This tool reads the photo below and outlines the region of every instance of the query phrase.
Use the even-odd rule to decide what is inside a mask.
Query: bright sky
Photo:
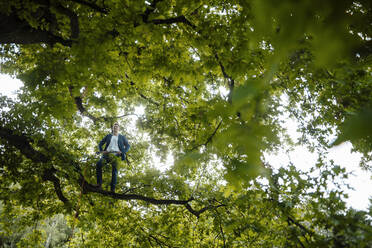
[[[355,190],[345,190],[349,195],[349,199],[347,199],[347,204],[355,209],[366,210],[369,205],[369,198],[372,198],[372,175],[370,172],[362,171],[358,165],[360,160],[360,154],[355,153],[351,153],[351,143],[344,143],[329,150],[328,158],[333,159],[336,164],[346,168],[348,172],[353,172],[346,181]],[[277,167],[288,165],[289,159],[293,164],[301,169],[301,170],[306,171],[315,164],[318,155],[310,153],[305,147],[297,147],[287,155],[284,151],[281,152],[277,155],[267,155],[266,157],[272,166]],[[0,74],[0,94],[15,98],[16,96],[16,91],[23,85],[20,80],[14,79],[9,76]],[[289,120],[286,124],[290,135],[293,139],[299,135],[296,131],[296,124],[293,120]]]
[[[15,98],[16,96],[15,91],[17,91],[21,86],[22,88],[23,84],[20,80],[11,78],[10,76],[2,74],[0,74],[0,92],[2,95],[6,95],[10,97]]]
[[[347,205],[356,209],[363,210],[367,210],[369,203],[369,198],[372,198],[372,175],[370,172],[364,171],[359,167],[361,156],[359,153],[351,152],[352,145],[348,142],[346,142],[329,150],[327,158],[333,160],[335,164],[347,169],[345,171],[353,173],[344,181],[349,184],[352,189],[343,188],[348,195],[349,199],[346,199]],[[290,161],[298,168],[305,172],[309,170],[317,161],[317,155],[308,151],[305,147],[298,146],[287,155],[284,150],[275,155],[267,155],[265,156],[273,167],[277,168],[288,165]],[[295,129],[291,132],[296,132]]]

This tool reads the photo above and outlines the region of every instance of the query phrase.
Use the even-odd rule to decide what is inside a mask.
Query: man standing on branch
[[[112,129],[112,133],[105,136],[100,142],[98,146],[99,152],[103,154],[99,161],[97,162],[96,167],[97,181],[97,185],[100,189],[102,186],[102,168],[104,164],[104,159],[107,163],[111,162],[112,166],[112,171],[111,188],[111,192],[115,192],[115,188],[117,181],[117,163],[115,159],[109,159],[109,153],[115,154],[115,156],[120,157],[123,162],[126,158],[126,152],[129,150],[130,146],[125,136],[118,133],[120,128],[119,123],[115,122]],[[104,148],[102,148],[104,144],[106,144]]]

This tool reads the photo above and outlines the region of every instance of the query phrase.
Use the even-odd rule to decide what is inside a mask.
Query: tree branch
[[[151,13],[153,13],[156,7],[157,3],[163,1],[161,0],[155,0],[150,4],[151,5],[147,7],[144,13],[143,15],[142,13],[142,19],[144,23],[147,23],[148,21],[148,19]]]
[[[148,234],[148,239],[151,246],[152,247],[153,247],[152,245],[151,238],[161,247],[163,247],[164,244],[166,247],[173,247],[167,244],[163,241],[162,241],[154,235],[149,233],[149,231],[147,231],[142,227],[139,228],[142,230],[147,236]],[[165,238],[169,240],[169,237],[163,236],[165,235],[157,234],[158,235]]]
[[[74,100],[75,104],[77,107],[79,111],[82,115],[87,117],[93,121],[94,123],[98,122],[100,118],[98,118],[90,114],[85,108],[82,103],[82,98],[80,97],[74,97],[72,96]]]
[[[185,16],[181,15],[181,16],[169,18],[167,19],[154,19],[148,22],[158,25],[162,24],[166,24],[183,23],[195,29],[196,27],[196,26],[192,24],[189,20],[187,20]]]
[[[215,57],[221,69],[223,75],[226,80],[228,80],[229,91],[228,98],[228,102],[231,103],[232,103],[232,94],[234,89],[235,83],[234,79],[227,74],[225,70],[225,68],[219,58],[218,54],[216,53],[215,52]]]
[[[74,97],[73,94],[73,86],[69,86],[69,89],[70,95],[74,100],[74,102],[79,111],[82,115],[87,117],[93,121],[94,123],[95,124],[100,121],[110,121],[125,117],[128,116],[135,115],[137,114],[126,114],[119,116],[109,117],[111,116],[106,116],[96,117],[89,113],[85,107],[84,107],[82,102],[83,100],[81,96],[78,96]]]
[[[158,107],[161,105],[157,102],[147,97],[141,93],[138,94],[142,97],[140,98],[142,98],[157,106]],[[134,85],[136,85],[129,77],[125,72],[125,74],[126,78],[130,81],[130,85],[133,86],[135,86],[135,88],[138,92],[138,88]]]
[[[263,166],[267,168],[270,175],[270,180],[269,178],[270,183],[270,187],[273,195],[269,200],[274,202],[275,204],[286,218],[287,218],[287,222],[288,226],[293,225],[294,225],[300,228],[302,232],[302,235],[307,243],[309,243],[309,241],[306,236],[307,233],[311,237],[317,234],[311,230],[307,229],[305,226],[298,222],[295,218],[291,216],[289,210],[285,208],[281,202],[279,200],[279,190],[277,190],[281,187],[278,185],[278,181],[274,174],[272,169],[270,165],[265,165]],[[302,247],[305,247],[302,243],[298,237],[296,237],[298,241]]]
[[[158,199],[137,194],[127,194],[127,192],[121,194],[109,191],[104,190],[93,185],[88,183],[82,175],[80,175],[79,183],[83,186],[83,194],[92,193],[98,193],[102,195],[110,197],[114,199],[125,200],[138,200],[146,202],[155,205],[183,205],[190,213],[199,218],[201,214],[208,210],[218,208],[226,205],[222,204],[215,206],[210,205],[202,208],[203,209],[197,210],[193,209],[189,203],[195,199],[192,197],[187,200],[162,199]]]
[[[153,100],[147,97],[141,93],[139,94],[141,97],[142,98],[159,107],[160,105],[160,104]]]
[[[70,20],[71,39],[77,39],[79,36],[79,23],[77,14],[69,9],[59,4],[56,7],[57,10],[62,14],[66,15]]]
[[[157,199],[137,194],[130,194],[122,193],[122,194],[104,190],[97,187],[93,185],[88,183],[82,175],[81,174],[79,181],[80,184],[83,185],[83,193],[86,194],[90,192],[94,193],[98,193],[105,196],[108,196],[114,199],[127,200],[139,200],[147,202],[156,205],[184,205],[195,199],[191,198],[187,200],[162,199]]]
[[[223,247],[225,248],[226,246],[226,240],[222,225],[220,216],[217,209],[216,208],[216,212],[218,217],[219,226],[221,235],[222,235],[223,243]]]
[[[201,144],[198,145],[192,148],[191,151],[192,151],[202,146],[207,146],[208,143],[210,143],[220,127],[222,123],[222,119],[217,126],[214,131],[208,138],[205,143]]]
[[[179,16],[165,19],[157,19],[149,20],[149,18],[150,14],[154,12],[156,8],[157,3],[163,1],[161,0],[154,0],[151,4],[151,5],[147,7],[144,13],[143,15],[142,13],[142,19],[143,23],[152,23],[158,25],[164,24],[183,23],[195,29],[196,27],[197,26],[193,25],[189,20],[188,21],[184,15]],[[138,23],[137,26],[139,25]]]
[[[161,247],[163,247],[164,244],[166,247],[172,247],[170,246],[164,242],[154,236],[155,235],[149,234],[149,238],[150,238],[154,239],[157,244]]]
[[[0,138],[1,138],[7,141],[8,143],[21,151],[23,155],[24,155],[28,158],[37,163],[47,163],[49,160],[44,154],[38,151],[37,151],[30,145],[33,141],[32,139],[21,133],[19,134],[10,129],[2,127],[0,127]]]
[[[101,7],[93,3],[82,0],[69,0],[72,2],[78,3],[82,5],[84,5],[90,7],[90,8],[95,10],[104,14],[108,14],[109,13],[108,9],[107,9],[103,7]]]
[[[58,171],[53,167],[45,170],[44,171],[42,177],[43,180],[52,182],[56,193],[58,198],[66,205],[69,204],[69,200],[64,196],[61,187],[60,180],[53,174]]]
[[[289,224],[291,223],[295,225],[301,229],[304,233],[310,234],[311,237],[314,233],[313,232],[309,230],[304,226],[293,218],[289,216],[288,215],[287,220]],[[309,242],[305,235],[302,236],[305,238],[305,239],[308,244]]]
[[[39,163],[45,163],[49,162],[49,158],[39,151],[35,150],[31,145],[33,142],[33,140],[25,135],[21,134],[16,134],[13,130],[1,127],[0,128],[0,137],[21,151],[23,155],[30,159],[34,162]],[[58,171],[53,167],[49,167],[51,168],[44,169],[41,177],[45,181],[51,181],[53,184],[58,198],[65,204],[69,204],[68,199],[63,195],[59,179],[53,174]]]
[[[215,206],[212,205],[204,207],[201,209],[197,211],[195,210],[187,203],[188,204],[185,204],[186,209],[198,218],[199,218],[199,216],[203,213],[208,210],[215,209],[220,208],[218,207],[227,206],[224,204],[222,204]]]
[[[66,40],[61,37],[57,36],[46,30],[41,30],[33,28],[27,21],[21,19],[14,13],[7,16],[4,15],[0,16],[0,44],[8,44],[12,43],[19,44],[25,44],[44,43],[51,44],[60,43],[65,46],[72,46],[72,40]]]

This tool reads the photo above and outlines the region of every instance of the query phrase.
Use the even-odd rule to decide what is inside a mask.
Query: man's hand
[[[102,151],[103,154],[108,154],[110,152],[106,151]]]
[[[118,155],[120,155],[123,154],[119,151],[115,153]]]

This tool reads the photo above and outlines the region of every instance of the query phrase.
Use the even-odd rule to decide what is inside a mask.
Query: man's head
[[[118,133],[120,128],[118,121],[117,123],[116,121],[113,125],[112,129],[113,133]]]

